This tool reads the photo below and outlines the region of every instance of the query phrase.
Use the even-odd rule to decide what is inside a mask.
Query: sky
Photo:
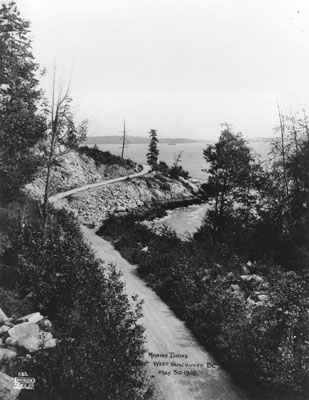
[[[49,96],[51,91],[53,70],[56,65],[57,78],[66,84],[70,81],[70,93],[73,99],[76,119],[89,119],[89,136],[121,135],[124,117],[129,135],[147,136],[150,129],[157,129],[159,137],[185,137],[195,139],[212,140],[218,137],[223,121],[231,124],[246,137],[268,137],[274,135],[274,128],[278,123],[277,104],[287,113],[302,107],[309,109],[309,0],[60,0],[15,0],[23,18],[30,20],[34,56],[41,66],[48,70],[41,84]]]

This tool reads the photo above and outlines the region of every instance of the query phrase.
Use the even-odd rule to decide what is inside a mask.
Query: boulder
[[[233,284],[230,286],[230,290],[231,289],[233,294],[238,297],[242,299],[244,299],[245,295],[241,288],[238,284]]]
[[[23,323],[16,325],[8,331],[9,337],[6,342],[7,345],[23,347],[30,352],[39,350],[39,327],[35,323],[31,322],[23,322]]]
[[[50,329],[52,328],[52,324],[50,320],[46,318],[42,319],[44,320],[39,321],[38,325],[39,325],[40,328],[44,330],[46,329]]]
[[[250,274],[250,270],[249,269],[246,265],[242,265],[241,268],[241,272],[243,275],[247,275]]]
[[[29,314],[18,319],[17,322],[31,322],[36,323],[44,318],[40,313],[41,312],[35,312],[30,314]]]
[[[253,275],[252,276],[252,280],[256,283],[258,284],[263,282],[265,280],[260,276],[255,274]]]
[[[229,272],[227,275],[227,279],[230,281],[235,281],[236,279],[236,277],[234,273],[233,272]]]
[[[257,296],[259,301],[265,302],[269,301],[269,296],[265,294],[260,294]]]
[[[15,344],[15,340],[9,336],[5,341],[5,346],[14,348]]]
[[[40,331],[40,335],[39,348],[42,349],[42,348],[46,349],[55,347],[57,343],[57,341],[50,332],[48,332]]]
[[[1,325],[0,332],[0,336],[1,336],[7,332],[10,328],[11,327],[7,325],[3,325],[2,327]]]
[[[8,321],[8,318],[1,308],[0,309],[0,323],[5,322],[7,319]]]
[[[211,279],[211,273],[207,271],[209,271],[210,270],[205,270],[205,274],[202,278],[201,281],[204,282],[205,282]]]
[[[241,290],[240,286],[236,284],[233,284],[230,286],[233,291],[235,292],[239,292],[240,294]]]
[[[38,336],[39,334],[39,328],[35,323],[31,322],[24,322],[20,324],[18,324],[9,329],[9,335],[13,338],[17,338],[30,335],[34,336]]]
[[[8,331],[9,335],[10,335],[6,342],[7,345],[16,346],[22,347],[31,352],[37,351],[44,348],[50,348],[56,346],[56,340],[52,338],[52,333],[40,331],[39,326],[32,322],[25,322],[20,324],[16,325]]]
[[[148,252],[148,246],[144,247],[139,251],[144,252]]]
[[[248,305],[253,306],[257,305],[256,304],[256,302],[250,297],[248,297],[247,300]]]
[[[260,295],[252,294],[254,295],[249,296],[247,300],[247,304],[251,306],[257,307],[260,306],[265,306],[265,301],[261,301],[259,298]]]
[[[240,277],[243,281],[247,282],[251,281],[253,277],[252,275],[247,275],[247,274],[245,275],[240,275]]]
[[[3,400],[13,400],[17,399],[18,396],[21,390],[22,389],[15,389],[14,386],[14,378],[13,378],[2,372],[0,372],[0,399]]]
[[[4,348],[0,348],[0,363],[5,360],[9,360],[17,356],[17,353],[14,351]]]

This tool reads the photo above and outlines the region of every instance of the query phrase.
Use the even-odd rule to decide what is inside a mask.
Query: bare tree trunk
[[[124,123],[123,138],[122,147],[121,160],[123,160],[124,156],[124,151],[126,140],[126,132],[125,121],[124,119]]]
[[[300,156],[299,143],[298,132],[295,125],[295,119],[291,114],[292,127],[292,131],[295,147],[296,162],[295,167],[295,182],[294,195],[297,208],[302,204],[301,187],[301,173],[298,162],[299,162],[299,154]],[[296,219],[301,219],[299,211],[297,210]]]
[[[58,110],[58,106],[57,104],[56,117],[54,113],[55,101],[55,75],[56,71],[54,67],[53,81],[52,100],[51,123],[51,134],[50,149],[47,164],[47,174],[45,184],[43,204],[42,210],[42,214],[43,222],[42,220],[43,228],[44,236],[45,236],[47,225],[48,209],[48,205],[49,189],[52,166],[54,151],[55,140],[57,132],[57,123],[58,115],[57,117]]]
[[[47,166],[47,174],[45,184],[44,194],[43,207],[42,213],[43,223],[43,230],[45,233],[47,225],[48,207],[49,188],[50,182],[52,158],[52,154],[50,154]]]
[[[77,128],[74,123],[73,116],[70,110],[69,104],[71,100],[69,97],[69,86],[64,94],[62,94],[62,85],[60,85],[57,100],[55,100],[55,71],[54,69],[53,84],[51,114],[51,120],[49,125],[50,131],[48,138],[49,144],[47,149],[48,155],[46,163],[47,163],[47,173],[45,181],[44,195],[42,209],[42,223],[45,236],[47,226],[49,210],[48,209],[48,200],[52,170],[56,159],[68,153],[72,149],[77,148],[78,144],[84,140],[86,136],[86,128],[85,121]]]
[[[182,158],[183,151],[180,151],[175,157],[175,153],[174,156],[174,166],[177,167],[178,167],[178,165],[181,161],[181,156]]]
[[[246,205],[246,224],[245,228],[247,234],[249,230],[249,219],[251,206],[249,201],[249,197],[251,188],[250,179],[247,185],[246,193],[246,197],[245,201]]]
[[[305,164],[306,169],[305,174],[307,178],[306,187],[305,186],[306,194],[306,212],[305,217],[306,237],[307,248],[309,251],[309,129],[307,121],[307,117],[305,111],[304,112],[304,116],[305,126],[307,138],[307,155],[306,159]]]
[[[291,211],[290,197],[286,168],[286,163],[285,142],[285,129],[284,120],[280,110],[279,105],[278,106],[278,111],[280,124],[281,142],[281,155],[283,170],[283,177],[285,192],[285,198],[288,204],[288,223],[290,232],[292,233],[293,229],[293,223]]]

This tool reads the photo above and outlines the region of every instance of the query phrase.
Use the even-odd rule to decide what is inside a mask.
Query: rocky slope
[[[15,400],[18,396],[21,390],[25,388],[31,389],[35,389],[35,378],[29,377],[26,372],[19,372],[18,377],[12,377],[7,374],[13,359],[18,358],[20,362],[24,358],[31,358],[35,352],[51,348],[56,346],[57,341],[52,334],[52,323],[38,312],[33,313],[17,319],[7,317],[0,307],[0,400]]]
[[[158,173],[152,172],[146,176],[127,180],[98,188],[75,194],[62,201],[62,205],[69,209],[74,211],[82,223],[89,226],[99,227],[102,221],[111,213],[126,213],[137,209],[141,210],[147,208],[159,205],[169,206],[173,205],[182,205],[191,204],[199,201],[198,192],[199,188],[187,180],[176,180],[165,177]]]
[[[75,212],[83,223],[89,226],[100,226],[101,221],[105,219],[109,213],[123,213],[159,205],[169,206],[174,205],[186,205],[199,201],[197,184],[182,178],[178,180],[167,178],[160,173],[152,172],[144,177],[134,178],[93,189],[73,195],[61,201],[57,206],[63,206]],[[141,166],[137,165],[133,168],[125,167],[118,165],[111,165],[103,164],[96,166],[95,161],[89,157],[72,151],[57,160],[57,164],[54,168],[52,174],[50,195],[82,186],[132,174],[138,171]],[[26,189],[32,198],[41,199],[44,192],[44,170],[35,181],[27,185]]]
[[[78,154],[74,151],[71,151],[57,160],[57,165],[54,166],[51,179],[51,194],[67,190],[88,184],[98,182],[109,179],[134,173],[139,169],[137,165],[135,169],[124,167],[117,165],[102,165],[99,167],[96,166],[94,160],[87,156]],[[46,172],[43,170],[34,182],[31,183],[26,186],[27,191],[35,198],[41,198],[44,192],[44,177]]]

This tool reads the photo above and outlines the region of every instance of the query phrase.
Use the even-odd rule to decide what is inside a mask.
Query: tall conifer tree
[[[33,148],[44,135],[45,131],[45,122],[43,116],[38,113],[42,99],[42,94],[38,86],[38,73],[39,67],[33,57],[29,32],[30,23],[22,19],[15,3],[11,2],[7,4],[3,4],[0,9],[0,143],[1,147],[0,176],[0,193],[2,201],[10,199],[22,185],[26,184],[35,174],[39,161],[39,156],[34,154]]]
[[[158,162],[158,154],[159,156],[158,144],[157,131],[152,129],[149,133],[150,138],[150,142],[147,155],[147,161],[150,166],[152,166],[152,168],[156,167],[156,166]]]

